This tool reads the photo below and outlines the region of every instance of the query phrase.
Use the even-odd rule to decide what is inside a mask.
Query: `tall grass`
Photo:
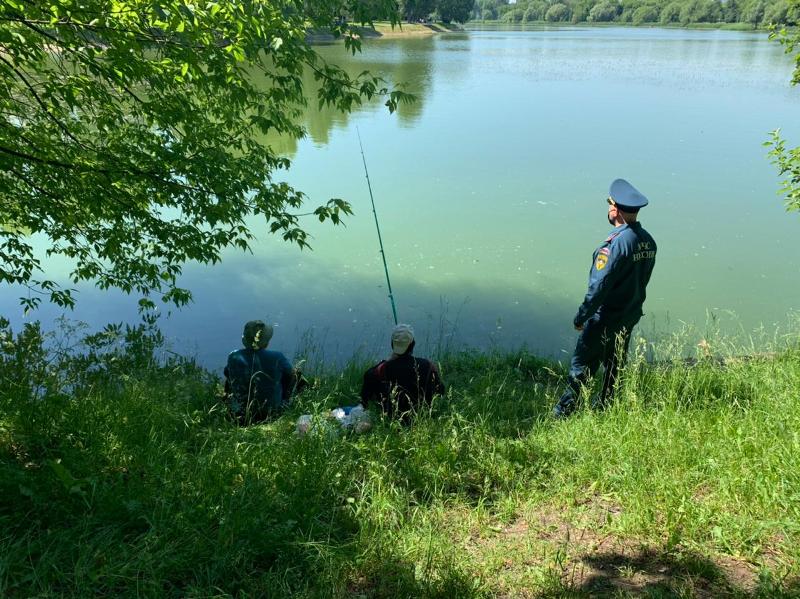
[[[448,392],[409,427],[383,420],[366,436],[294,435],[296,416],[355,401],[362,371],[360,363],[318,378],[284,417],[265,425],[238,429],[217,402],[218,380],[191,361],[165,352],[153,322],[125,329],[115,327],[93,336],[54,340],[32,325],[15,335],[2,321],[0,345],[0,596],[135,596],[400,597],[578,596],[599,594],[574,575],[575,560],[588,550],[569,531],[632,542],[655,552],[666,568],[686,574],[645,591],[666,596],[693,596],[698,576],[713,595],[796,596],[800,558],[800,349],[789,340],[778,340],[770,355],[721,360],[740,351],[718,339],[693,362],[678,359],[675,348],[685,346],[685,338],[633,350],[616,403],[603,414],[584,409],[567,422],[554,421],[548,416],[563,383],[562,367],[526,353],[451,353],[441,359]],[[753,584],[725,577],[724,564],[734,561],[753,570]],[[586,515],[597,507],[606,516],[586,526]],[[637,593],[624,586],[607,587],[608,594]]]

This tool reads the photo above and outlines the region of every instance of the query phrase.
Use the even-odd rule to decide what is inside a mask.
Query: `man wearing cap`
[[[429,405],[434,394],[444,394],[445,388],[436,365],[426,359],[413,357],[415,342],[412,326],[405,324],[399,324],[392,330],[391,341],[392,353],[388,360],[381,361],[365,373],[361,393],[361,403],[366,408],[370,402],[375,401],[387,415],[405,419],[424,404]]]
[[[590,271],[588,291],[573,321],[574,327],[580,333],[571,362],[567,388],[554,408],[554,416],[568,417],[577,407],[581,389],[600,366],[604,367],[603,387],[599,397],[592,405],[601,409],[607,405],[613,393],[619,369],[623,363],[629,346],[631,330],[643,315],[642,308],[646,295],[646,288],[654,267],[657,247],[655,241],[637,220],[638,211],[648,204],[648,199],[625,180],[617,179],[611,183],[608,201],[608,221],[614,228],[601,245],[595,250]]]
[[[230,353],[224,371],[225,379],[225,396],[232,413],[241,424],[249,424],[263,420],[279,413],[289,404],[293,390],[297,382],[297,375],[286,357],[283,353],[266,349],[274,333],[273,327],[259,320],[253,320],[245,324],[242,336],[243,348]]]

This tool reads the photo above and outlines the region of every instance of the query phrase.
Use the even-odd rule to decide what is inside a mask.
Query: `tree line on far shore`
[[[782,0],[574,0],[519,0],[512,5],[503,0],[477,0],[471,17],[483,20],[497,20],[508,23],[542,22],[569,23],[613,22],[636,25],[654,24],[683,26],[700,23],[715,24],[744,24],[754,27],[796,25],[800,20],[800,7],[797,2]]]
[[[474,17],[477,5],[475,0],[400,0],[398,7],[400,15],[403,20],[411,22],[428,21],[435,21],[464,23]]]
[[[705,24],[744,24],[754,28],[785,25],[792,26],[800,24],[800,4],[791,0],[517,0],[514,4],[504,0],[399,0],[400,15],[404,20],[412,22],[432,20],[463,23],[469,20],[496,20],[508,23],[543,22],[566,23],[597,23],[612,22],[636,25],[676,25],[683,26],[700,23]]]

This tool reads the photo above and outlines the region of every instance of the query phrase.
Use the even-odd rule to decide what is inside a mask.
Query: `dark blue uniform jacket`
[[[656,254],[656,243],[647,231],[643,229],[639,222],[618,226],[595,251],[589,277],[588,291],[574,319],[575,326],[581,326],[596,313],[600,321],[610,324],[634,325],[643,315],[642,308],[646,295],[646,288],[654,267]]]

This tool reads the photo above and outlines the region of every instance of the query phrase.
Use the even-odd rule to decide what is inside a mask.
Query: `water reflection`
[[[393,323],[385,286],[377,270],[374,275],[331,273],[329,269],[306,263],[302,266],[274,260],[235,261],[210,284],[206,276],[190,281],[199,299],[192,309],[174,315],[169,326],[177,332],[194,329],[192,312],[203,317],[205,323],[198,339],[198,354],[204,361],[211,361],[218,351],[209,352],[207,346],[220,339],[237,340],[242,321],[260,315],[279,325],[275,342],[294,351],[301,350],[297,338],[310,331],[315,340],[315,351],[327,361],[346,359],[357,352],[372,357],[385,353],[387,334]],[[394,281],[399,319],[415,326],[421,351],[426,353],[470,347],[517,347],[523,345],[551,354],[554,347],[571,346],[572,303],[539,297],[521,288],[494,288],[473,284],[454,284],[427,285],[402,278]],[[236,298],[234,309],[227,306],[225,289],[248,290]]]
[[[261,223],[253,231],[262,238],[251,257],[230,252],[218,268],[190,268],[183,282],[195,291],[196,303],[165,322],[169,335],[212,367],[238,342],[242,321],[259,316],[279,323],[278,345],[293,353],[303,332],[310,331],[325,361],[348,357],[356,350],[376,356],[383,352],[390,316],[355,126],[363,139],[401,317],[416,324],[426,354],[444,344],[512,347],[524,344],[553,356],[567,355],[575,341],[570,321],[584,292],[591,252],[607,234],[604,197],[610,179],[625,176],[651,197],[642,221],[659,243],[659,257],[644,309],[649,315],[641,328],[650,338],[688,322],[703,326],[709,310],[739,314],[729,329],[747,334],[763,322],[771,326],[800,304],[800,262],[786,258],[798,255],[797,219],[785,213],[776,194],[779,179],[761,147],[768,131],[782,125],[789,140],[799,139],[798,90],[790,88],[791,60],[762,34],[668,30],[547,28],[535,31],[485,32],[409,40],[368,41],[363,54],[353,59],[338,45],[320,50],[354,75],[365,68],[394,81],[407,80],[419,101],[390,117],[377,99],[345,116],[312,103],[303,118],[311,139],[281,147],[294,158],[286,180],[306,193],[314,207],[333,196],[350,200],[356,212],[341,229],[305,220],[315,251],[302,254],[269,236]],[[81,295],[77,315],[97,325],[136,317],[134,301],[89,290]],[[13,292],[0,297],[0,313],[18,312]],[[315,90],[311,76],[304,83]]]
[[[292,356],[307,358],[311,368],[336,366],[356,355],[370,361],[387,353],[388,333],[393,325],[386,289],[376,270],[375,277],[352,273],[331,273],[329,269],[307,262],[298,263],[296,256],[287,255],[266,257],[240,256],[227,259],[220,268],[193,268],[183,280],[194,291],[196,302],[178,311],[164,310],[159,321],[173,351],[194,356],[213,369],[221,366],[227,353],[240,345],[241,327],[246,320],[261,318],[276,325],[273,346]],[[414,325],[420,355],[472,349],[526,347],[543,355],[562,357],[572,350],[574,335],[571,325],[575,301],[539,296],[522,287],[490,287],[473,284],[451,284],[429,285],[401,278],[395,282],[399,319]],[[87,323],[95,330],[109,322],[136,321],[135,300],[116,291],[104,292],[82,286],[77,309],[66,316]],[[34,315],[51,331],[62,311],[46,305]],[[0,313],[12,316],[12,323],[19,328],[23,320],[8,295],[0,299]]]
[[[389,88],[401,84],[403,90],[415,95],[416,101],[409,103],[400,103],[395,115],[402,127],[413,127],[423,113],[426,97],[431,93],[432,81],[432,63],[436,55],[434,51],[437,40],[431,37],[398,41],[365,39],[362,53],[354,57],[339,43],[320,45],[316,50],[327,62],[340,66],[350,77],[356,77],[365,70],[385,80]],[[366,100],[351,113],[344,113],[330,106],[319,106],[317,96],[320,86],[311,70],[307,69],[302,78],[303,89],[309,99],[308,104],[300,121],[306,129],[309,137],[317,146],[329,144],[331,132],[338,129],[346,129],[354,115],[363,112],[371,113],[385,110],[383,96]],[[298,141],[287,136],[269,136],[269,143],[280,153],[291,157],[297,153]],[[468,36],[461,35],[456,37],[468,41]]]

